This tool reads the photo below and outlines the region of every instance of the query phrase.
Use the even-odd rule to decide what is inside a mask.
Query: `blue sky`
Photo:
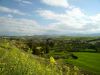
[[[71,34],[76,34],[80,33],[81,34],[85,34],[100,33],[100,0],[0,0],[0,35],[37,35],[54,34],[64,35]]]

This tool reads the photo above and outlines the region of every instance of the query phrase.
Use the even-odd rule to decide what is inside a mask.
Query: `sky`
[[[100,0],[0,0],[0,35],[65,35],[72,34],[70,35],[79,34],[95,34],[100,33]]]

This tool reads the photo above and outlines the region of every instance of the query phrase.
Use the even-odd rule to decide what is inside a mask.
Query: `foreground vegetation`
[[[19,49],[10,42],[9,42],[6,40],[4,40],[4,42],[3,40],[1,44],[0,42],[0,75],[81,75],[81,74],[78,68],[75,66],[72,68],[71,68],[68,66],[66,66],[62,67],[62,66],[57,64],[53,57],[51,57],[50,61],[40,57],[38,57],[29,53],[27,53],[24,51]]]
[[[50,37],[52,38],[44,37],[40,37],[35,36],[37,37],[0,37],[0,75],[100,75],[100,64],[99,66],[100,60],[100,38],[98,37],[61,37]]]

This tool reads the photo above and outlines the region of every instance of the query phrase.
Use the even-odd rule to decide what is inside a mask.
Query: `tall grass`
[[[48,64],[44,64],[47,62],[43,63],[45,62],[40,62],[45,60],[41,60],[42,58],[34,56],[19,49],[10,43],[8,42],[4,42],[6,43],[2,43],[0,46],[0,75],[80,75],[79,71],[80,70],[76,68],[78,67],[74,67],[72,71],[71,68],[66,66],[66,67],[65,69],[60,66],[53,64],[53,65],[49,63]]]

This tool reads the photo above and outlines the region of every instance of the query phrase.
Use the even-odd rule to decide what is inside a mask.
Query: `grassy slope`
[[[32,55],[19,50],[18,48],[14,47],[10,46],[12,47],[1,48],[0,46],[0,75],[50,75],[54,74],[57,75],[61,75],[61,73],[58,69],[58,72],[56,67],[54,67],[52,68],[48,63],[47,67],[45,63],[44,65],[44,61],[43,59],[36,56],[34,56]]]
[[[70,59],[67,61],[75,65],[80,67],[81,68],[94,73],[97,75],[100,75],[100,53],[91,53],[81,52],[77,52],[73,54],[77,55],[75,56],[78,56],[78,59],[74,60],[76,59],[71,60],[73,59]]]
[[[75,66],[72,70],[71,68],[66,66],[65,70],[63,71],[62,67],[59,65],[55,65],[47,62],[50,62],[48,61],[47,61],[44,59],[40,57],[35,56],[31,54],[27,53],[22,50],[19,49],[11,43],[7,42],[9,41],[5,41],[1,43],[0,41],[0,75],[75,75],[73,74],[77,75],[81,75],[78,68],[76,67]]]

